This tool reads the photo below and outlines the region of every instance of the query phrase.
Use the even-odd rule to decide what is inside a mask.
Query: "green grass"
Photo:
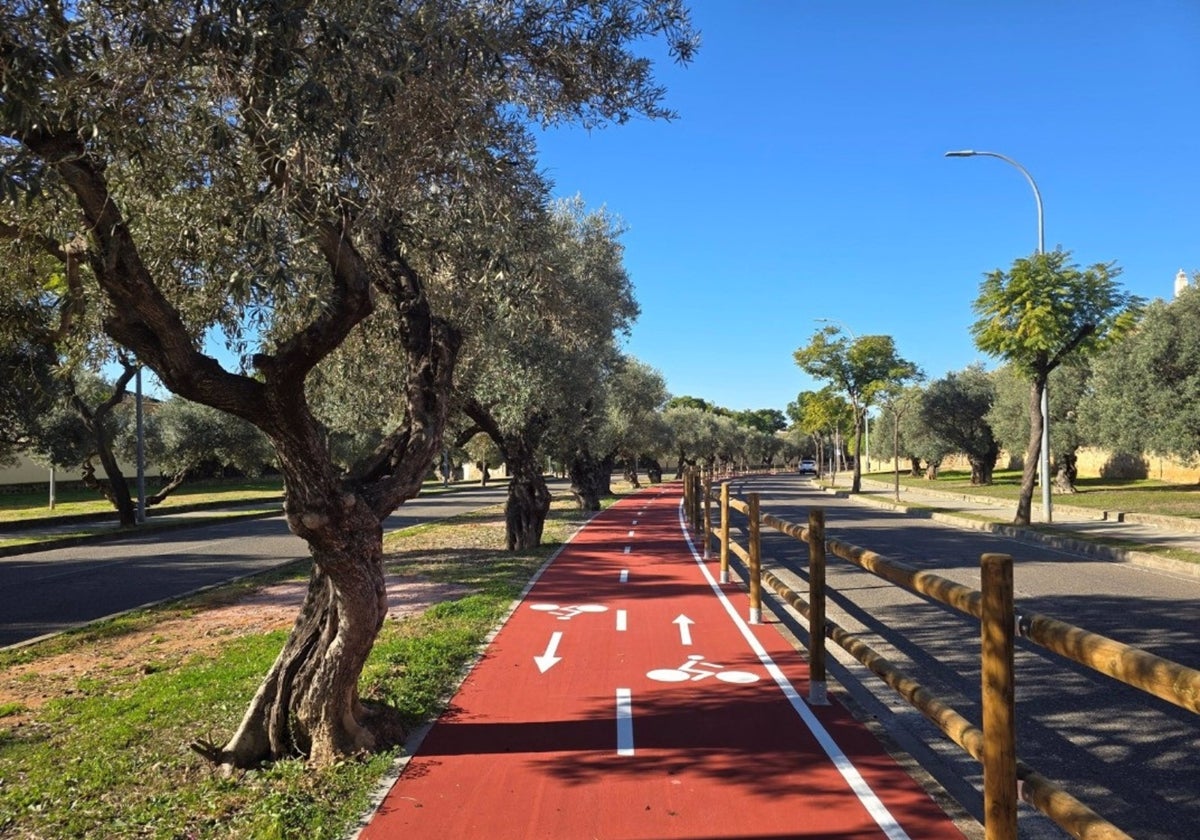
[[[115,515],[115,510],[110,503],[96,492],[84,489],[72,489],[56,492],[56,503],[54,509],[49,508],[47,493],[0,494],[0,522],[27,521],[35,524],[40,519],[78,515],[111,513]],[[262,499],[276,499],[283,494],[282,480],[277,478],[246,480],[215,480],[184,484],[160,504],[153,507],[152,511],[165,511],[187,505],[205,504],[209,505],[234,504]],[[420,494],[426,496],[477,486],[477,482],[456,482],[444,487],[440,481],[425,481]],[[153,488],[148,488],[148,494],[153,492]]]
[[[371,793],[396,756],[390,751],[317,771],[298,761],[282,761],[261,770],[225,779],[185,746],[198,737],[221,741],[232,732],[286,636],[283,632],[229,638],[214,652],[161,658],[112,655],[110,644],[135,631],[151,633],[150,649],[161,637],[154,632],[166,619],[192,616],[212,605],[230,601],[250,586],[245,582],[182,604],[131,613],[28,648],[0,654],[0,669],[24,667],[64,653],[88,664],[87,675],[66,679],[56,697],[32,712],[16,702],[0,705],[0,837],[289,838],[342,838],[365,810]],[[566,501],[556,501],[541,548],[521,554],[506,554],[493,543],[503,536],[503,513],[494,509],[389,538],[389,566],[405,574],[417,573],[469,587],[469,593],[402,621],[387,621],[361,678],[362,697],[392,703],[412,726],[437,714],[483,642],[535,571],[580,521]],[[272,574],[272,579],[296,575],[296,568]]]
[[[56,506],[52,509],[48,507],[48,497],[45,493],[0,494],[0,521],[19,521],[53,517],[114,512],[112,505],[96,492],[83,489],[72,489],[56,493]],[[162,510],[197,504],[249,501],[266,498],[278,498],[282,492],[282,481],[278,478],[230,481],[207,481],[183,485],[153,510]],[[154,488],[147,487],[148,495]]]
[[[1082,478],[1077,481],[1077,494],[1054,494],[1054,504],[1095,509],[1200,518],[1200,484],[1173,484],[1153,479],[1124,479]],[[900,479],[902,486],[996,498],[1016,502],[1019,494],[1021,475],[1019,471],[995,471],[992,486],[971,486],[969,473],[964,471],[945,471],[932,481],[902,473]],[[878,481],[893,482],[893,474],[889,472],[864,476]],[[839,474],[839,485],[847,485],[849,481]],[[1035,502],[1041,498],[1035,489]]]

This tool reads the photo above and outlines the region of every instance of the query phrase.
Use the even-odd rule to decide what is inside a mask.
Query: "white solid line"
[[[616,610],[616,630],[619,632],[623,632],[627,630],[627,610]]]
[[[630,554],[631,548],[631,546],[625,546],[623,552],[623,553],[627,555]]]
[[[616,693],[617,755],[622,756],[634,756],[634,749],[632,705],[631,690],[626,688],[617,688]]]
[[[629,569],[624,569],[620,571],[619,582],[624,583],[628,582],[629,576]]]
[[[829,733],[804,702],[800,694],[773,660],[714,579],[698,553],[688,532],[682,500],[679,502],[678,519],[683,536],[694,559],[711,588],[751,648],[783,693],[868,812],[890,840],[912,840],[862,777],[858,770]]]

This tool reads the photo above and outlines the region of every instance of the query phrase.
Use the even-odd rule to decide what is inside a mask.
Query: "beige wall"
[[[0,466],[0,485],[35,484],[48,484],[50,479],[49,469],[38,464],[26,457],[19,455],[15,466]],[[64,482],[81,480],[81,471],[77,469],[71,470],[58,469],[56,473],[56,480]],[[136,464],[130,464],[119,460],[118,465],[127,478],[136,478]],[[146,476],[158,476],[160,472],[156,466],[146,464]],[[103,471],[97,462],[97,477],[103,478]]]
[[[1083,448],[1078,453],[1078,473],[1081,478],[1092,478],[1104,476],[1116,478],[1149,478],[1174,483],[1195,483],[1200,481],[1200,465],[1188,466],[1172,459],[1149,456],[1112,462],[1109,451],[1095,448]],[[964,455],[953,455],[946,458],[941,465],[941,469],[969,471],[970,466]],[[1001,469],[1008,464],[1008,454],[1002,453],[997,464]]]

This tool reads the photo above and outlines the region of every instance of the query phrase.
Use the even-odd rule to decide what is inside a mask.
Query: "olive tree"
[[[989,375],[977,364],[960,372],[952,372],[930,384],[923,392],[919,412],[920,423],[932,436],[934,440],[948,444],[948,448],[964,453],[971,465],[971,485],[988,485],[992,483],[992,474],[1001,448],[987,418],[995,400],[995,386]]]
[[[1100,443],[1120,452],[1152,453],[1174,457],[1194,465],[1200,452],[1200,290],[1191,285],[1172,301],[1155,301],[1147,307],[1137,327],[1094,360],[1094,378],[1082,406],[1083,424]]]
[[[240,767],[298,753],[322,765],[397,738],[394,715],[359,696],[358,679],[386,613],[381,522],[417,491],[440,447],[462,331],[438,312],[439,301],[478,294],[496,275],[496,261],[478,247],[474,231],[502,224],[523,205],[528,175],[537,168],[526,120],[591,124],[665,115],[652,66],[631,47],[639,38],[665,36],[681,59],[695,46],[685,11],[677,0],[529,0],[288,0],[255,6],[229,0],[83,0],[69,4],[14,1],[0,11],[0,237],[21,246],[41,244],[52,259],[78,241],[81,285],[112,341],[130,350],[175,394],[245,419],[271,440],[286,487],[286,522],[309,546],[313,564],[308,591],[292,631],[234,733],[223,746],[199,739],[193,748],[217,764]],[[402,384],[396,417],[375,450],[347,470],[335,464],[308,398],[307,379],[350,335],[371,321],[394,341],[376,354]],[[241,360],[230,369],[203,350],[205,335],[219,326]]]

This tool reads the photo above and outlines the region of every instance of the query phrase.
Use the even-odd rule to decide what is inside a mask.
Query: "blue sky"
[[[977,361],[997,363],[976,351],[968,331],[981,276],[1036,250],[1037,218],[1033,192],[1018,170],[995,158],[944,158],[946,150],[970,148],[1004,153],[1028,168],[1043,194],[1046,247],[1069,249],[1078,265],[1117,261],[1125,289],[1148,298],[1171,296],[1176,271],[1200,272],[1200,140],[1196,114],[1200,75],[1200,2],[1193,0],[990,2],[842,2],[807,0],[694,0],[691,8],[703,42],[694,64],[681,68],[664,59],[658,70],[678,119],[668,122],[639,121],[598,130],[556,129],[540,135],[540,158],[559,195],[581,194],[590,206],[604,205],[627,223],[626,262],[643,312],[625,349],[664,373],[671,393],[696,395],[731,409],[785,407],[799,392],[820,387],[796,368],[791,356],[828,317],[857,334],[890,334],[902,356],[920,365],[931,380]]]

